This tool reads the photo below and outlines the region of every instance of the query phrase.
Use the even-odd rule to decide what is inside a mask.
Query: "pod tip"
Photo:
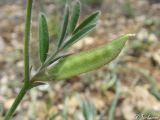
[[[128,37],[133,38],[137,35],[135,34],[127,34]]]

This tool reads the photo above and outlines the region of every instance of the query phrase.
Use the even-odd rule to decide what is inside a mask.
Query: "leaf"
[[[71,18],[69,26],[69,33],[72,33],[74,30],[76,26],[80,15],[81,9],[81,5],[79,1],[77,0],[74,5],[72,11]]]
[[[49,46],[49,38],[48,27],[46,18],[44,14],[41,14],[39,18],[39,49],[40,59],[42,63],[44,63],[47,57],[48,50]]]
[[[114,72],[107,75],[107,81],[104,81],[104,84],[102,84],[102,89],[103,91],[107,91],[108,89],[112,88],[115,83],[117,79],[117,74],[115,74]]]
[[[75,29],[73,33],[75,34],[76,33],[85,27],[89,25],[96,24],[96,22],[97,22],[100,15],[100,11],[98,11],[92,14],[88,17]]]
[[[65,37],[67,30],[68,23],[69,19],[69,8],[67,4],[64,11],[64,16],[61,29],[59,36],[58,43],[58,47],[59,49]]]
[[[96,27],[96,24],[91,24],[93,25],[89,25],[85,27],[76,33],[64,44],[62,48],[65,49],[69,48],[69,47],[78,41],[87,34],[91,31]]]
[[[108,116],[108,120],[115,120],[115,113],[116,107],[118,103],[120,96],[120,82],[118,79],[116,82],[116,93],[110,108],[109,111]]]
[[[85,120],[94,120],[94,119],[96,116],[96,111],[97,111],[95,106],[92,102],[83,100],[80,101],[80,106],[83,116]]]

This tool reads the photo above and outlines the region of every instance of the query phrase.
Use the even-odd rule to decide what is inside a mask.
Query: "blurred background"
[[[95,10],[101,10],[102,13],[96,30],[70,48],[68,52],[75,52],[84,51],[107,43],[122,35],[129,33],[136,33],[136,38],[128,42],[118,58],[111,63],[97,70],[77,76],[76,76],[65,81],[56,82],[52,82],[47,85],[35,88],[25,96],[21,104],[18,108],[14,115],[14,120],[140,120],[149,117],[155,118],[154,120],[160,119],[160,0],[81,0],[82,6],[82,10],[81,17],[79,22]],[[2,119],[13,102],[22,85],[23,75],[23,46],[24,24],[26,0],[0,0],[0,119]],[[54,50],[61,23],[65,0],[35,0],[33,8],[32,34],[31,45],[31,62],[33,66],[33,74],[37,69],[40,64],[38,54],[38,38],[37,23],[40,10],[46,14],[49,26],[51,53]],[[70,3],[75,0],[68,0],[69,5]]]

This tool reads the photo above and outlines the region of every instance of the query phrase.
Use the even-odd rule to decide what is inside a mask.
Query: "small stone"
[[[5,47],[6,45],[3,38],[0,36],[0,52],[4,52]]]
[[[95,40],[94,41],[93,37],[86,37],[82,40],[84,40],[85,45],[92,45],[93,44]]]
[[[7,100],[6,100],[4,104],[4,108],[7,110],[10,108],[14,101],[14,99],[12,98]]]
[[[17,61],[17,67],[22,68],[23,68],[24,64],[23,61],[19,61],[18,63]]]
[[[49,84],[46,84],[42,86],[38,86],[38,89],[41,91],[48,91],[49,87]]]
[[[160,50],[158,50],[158,51],[154,53],[152,57],[155,62],[160,66]]]
[[[146,29],[142,29],[137,35],[137,37],[139,40],[143,40],[148,39],[148,31]]]
[[[94,105],[95,103],[96,108],[100,110],[103,109],[104,109],[105,105],[104,100],[101,98],[95,97],[93,98],[92,98]]]
[[[68,107],[69,109],[68,110],[69,114],[73,114],[75,112],[76,108],[78,105],[79,104],[77,99],[74,95],[73,97],[69,99],[68,103]]]
[[[158,39],[156,35],[154,34],[150,34],[148,37],[149,41],[154,42],[158,42]]]
[[[73,45],[73,48],[77,49],[81,49],[84,45],[89,45],[93,44],[95,40],[94,41],[93,37],[86,37],[82,39]]]

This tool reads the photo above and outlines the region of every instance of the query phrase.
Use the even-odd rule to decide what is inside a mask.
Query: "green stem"
[[[55,50],[55,53],[50,56],[44,63],[45,64],[41,64],[43,65],[39,68],[38,72],[42,70],[47,66],[48,66],[49,62],[55,57],[57,57],[55,56],[59,53],[58,49],[56,52]]]
[[[30,38],[31,28],[31,24],[32,8],[33,0],[27,0],[27,6],[26,17],[25,28],[24,43],[24,82],[25,80],[24,85],[16,98],[13,104],[7,113],[4,120],[10,120],[13,114],[20,103],[22,99],[25,95],[28,90],[29,90],[30,86],[29,82],[30,78],[30,70],[29,55],[30,55],[29,52],[29,46]]]
[[[30,64],[29,60],[30,62],[29,57],[29,45],[30,39],[31,27],[31,23],[32,9],[33,0],[28,0],[27,3],[26,19],[25,27],[25,31],[24,46],[24,76],[25,84],[29,84],[30,76]]]
[[[28,90],[29,89],[28,86],[24,85],[16,98],[13,104],[7,113],[4,120],[10,120],[14,112],[20,103],[22,99]]]

